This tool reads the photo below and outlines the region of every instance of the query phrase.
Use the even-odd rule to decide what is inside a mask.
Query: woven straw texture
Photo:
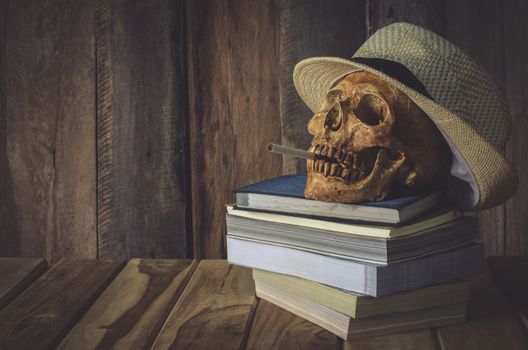
[[[511,118],[506,100],[487,74],[477,63],[461,50],[443,38],[423,28],[407,23],[395,23],[377,30],[359,49],[353,57],[381,58],[401,63],[417,77],[432,97],[434,101],[381,72],[366,65],[340,58],[328,57],[314,57],[299,62],[295,68],[293,78],[296,89],[303,100],[314,113],[318,111],[325,95],[337,79],[355,70],[365,70],[377,75],[404,92],[431,118],[449,141],[455,157],[467,171],[463,174],[458,171],[451,173],[468,183],[462,193],[457,193],[457,200],[463,209],[482,209],[497,205],[512,196],[517,187],[517,174],[511,165],[502,155],[511,127]]]

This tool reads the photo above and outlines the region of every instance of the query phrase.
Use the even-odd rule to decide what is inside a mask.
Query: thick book
[[[380,296],[446,282],[479,272],[482,266],[483,257],[481,244],[472,244],[446,252],[384,266],[362,263],[356,261],[322,255],[295,249],[234,238],[228,235],[227,240],[228,261],[233,264],[273,272],[295,276],[342,289],[372,296]]]
[[[438,209],[400,226],[360,224],[356,222],[308,218],[289,215],[285,215],[273,213],[242,210],[228,204],[226,206],[228,214],[235,216],[272,223],[277,223],[286,224],[322,230],[332,231],[338,233],[363,236],[385,238],[390,238],[399,237],[412,234],[436,226],[449,222],[456,219],[462,215],[460,211],[453,209]]]
[[[232,237],[308,251],[319,254],[383,265],[417,258],[453,249],[462,245],[466,245],[479,239],[478,224],[478,218],[464,216],[441,225],[426,229],[414,234],[389,239],[345,234],[332,231],[288,224],[264,221],[226,214],[227,233]]]
[[[306,299],[352,318],[357,319],[402,312],[407,312],[449,304],[459,304],[467,302],[469,295],[469,282],[462,280],[455,281],[393,294],[376,298],[332,287],[292,276],[253,269],[253,277],[257,284],[267,285],[287,294],[295,299],[300,298]]]
[[[288,175],[270,179],[243,187],[236,190],[236,206],[240,208],[308,216],[338,218],[369,222],[388,223],[394,224],[403,223],[433,208],[438,204],[440,197],[439,192],[409,196],[401,198],[393,198],[382,201],[357,203],[351,204],[327,202],[304,198],[304,191],[307,177],[305,173],[300,175]]]
[[[257,297],[268,301],[333,333],[344,340],[358,339],[368,337],[378,336],[409,331],[464,323],[466,318],[466,303],[445,305],[407,312],[403,312],[360,319],[354,319],[346,315],[323,306],[307,299],[294,297],[277,289],[257,281],[255,285]]]

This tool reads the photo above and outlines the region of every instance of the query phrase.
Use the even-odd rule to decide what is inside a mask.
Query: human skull
[[[448,175],[451,162],[451,151],[436,126],[422,110],[403,93],[372,73],[361,71],[350,73],[327,93],[319,113],[315,114],[309,122],[308,130],[313,137],[309,151],[321,155],[323,159],[307,160],[307,183],[305,189],[305,197],[318,200],[347,203],[384,200],[390,192],[406,194],[423,190],[429,190],[439,184]]]

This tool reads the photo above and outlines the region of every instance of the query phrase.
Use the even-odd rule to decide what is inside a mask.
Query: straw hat
[[[395,23],[379,29],[362,45],[350,60],[333,57],[316,57],[305,59],[296,65],[293,75],[294,84],[301,98],[314,113],[318,112],[328,90],[342,77],[354,71],[361,70],[373,73],[407,94],[433,121],[446,139],[453,153],[451,173],[454,177],[449,190],[462,209],[481,209],[495,206],[511,197],[517,188],[518,180],[515,169],[502,155],[511,127],[511,117],[504,97],[483,69],[463,51],[445,39],[421,27],[407,23]]]

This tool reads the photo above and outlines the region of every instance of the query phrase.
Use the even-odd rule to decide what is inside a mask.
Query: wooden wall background
[[[506,154],[518,168],[521,182],[517,195],[502,206],[480,213],[482,237],[488,254],[528,254],[528,156],[528,48],[527,1],[460,0],[430,1],[408,0],[251,0],[0,0],[0,256],[42,256],[53,262],[62,257],[94,258],[141,257],[225,257],[224,203],[234,200],[233,188],[272,176],[299,171],[303,165],[292,159],[268,155],[264,146],[270,141],[307,148],[309,138],[305,127],[310,114],[295,93],[290,76],[295,63],[303,58],[318,55],[351,56],[361,43],[380,26],[403,20],[430,28],[468,51],[489,71],[510,99],[513,116],[513,132]]]

